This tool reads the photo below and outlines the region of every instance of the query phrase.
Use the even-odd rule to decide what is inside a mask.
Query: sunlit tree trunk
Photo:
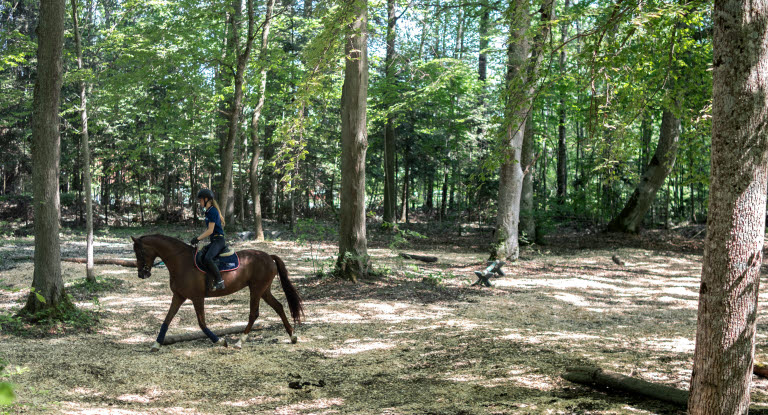
[[[254,38],[254,21],[253,0],[247,0],[248,14],[248,31],[245,44],[241,45],[239,30],[239,21],[242,17],[241,0],[235,0],[233,4],[235,13],[232,19],[233,42],[232,46],[236,59],[234,86],[234,93],[228,109],[228,129],[226,139],[222,144],[221,153],[221,175],[222,179],[221,188],[218,199],[220,205],[224,211],[227,222],[231,221],[233,214],[234,199],[231,193],[233,186],[233,173],[234,145],[239,133],[240,123],[240,114],[242,110],[243,88],[245,72],[250,55]]]
[[[387,120],[385,128],[384,151],[385,184],[384,185],[384,203],[383,221],[387,223],[394,223],[397,202],[395,176],[395,140],[394,115],[391,113],[387,115]],[[388,14],[387,27],[385,69],[386,97],[389,104],[393,104],[396,98],[395,83],[395,68],[394,64],[395,52],[396,26],[397,21],[396,14],[396,4],[395,0],[388,0],[387,5]]]
[[[765,95],[768,88],[768,42],[764,34],[768,23],[768,1],[733,1],[715,0],[712,16],[714,25],[711,175],[710,199],[700,288],[696,342],[688,408],[688,413],[694,415],[747,414],[749,407],[754,354],[756,320],[765,231],[766,189],[768,182],[768,102]]]
[[[369,263],[366,234],[365,219],[365,160],[368,143],[367,138],[366,117],[368,82],[367,33],[367,0],[348,0],[353,14],[353,22],[349,25],[345,43],[345,77],[342,89],[342,116],[341,204],[339,239],[339,255],[336,266],[340,277],[354,281],[367,275]]]
[[[621,212],[608,224],[607,229],[611,231],[633,233],[637,233],[640,229],[645,215],[651,206],[658,190],[664,183],[666,178],[673,169],[679,144],[680,130],[680,121],[670,110],[664,110],[662,117],[661,130],[656,150],[650,162],[643,173],[637,186]]]
[[[259,142],[258,131],[260,117],[265,102],[265,98],[267,75],[267,66],[266,57],[268,45],[268,38],[271,25],[272,16],[275,0],[267,0],[265,20],[262,31],[261,46],[259,54],[259,64],[262,65],[260,73],[259,94],[258,102],[252,115],[250,132],[252,145],[252,155],[250,167],[251,196],[253,201],[254,231],[256,240],[260,241],[264,240],[261,204],[260,196],[258,167],[261,147]]]
[[[528,36],[529,23],[528,10],[528,2],[523,0],[515,0],[509,5],[508,14],[510,33],[507,55],[506,91],[504,121],[505,135],[502,147],[502,163],[500,168],[498,206],[495,240],[491,247],[491,258],[513,261],[519,257],[519,240],[518,236],[520,212],[520,204],[524,174],[522,166],[522,151],[526,120],[531,107],[534,92],[532,85],[537,76],[538,68],[541,61],[541,45],[548,36],[553,0],[544,0],[540,9],[541,21],[540,32],[536,35],[532,54]]]
[[[65,11],[65,0],[41,0],[38,25],[37,78],[34,89],[32,123],[32,145],[35,246],[32,288],[24,310],[30,314],[48,308],[57,308],[61,305],[69,303],[65,294],[60,264],[59,215],[59,188],[60,158],[59,107],[62,81],[62,57]]]
[[[93,256],[93,214],[90,163],[91,153],[90,155],[89,141],[87,107],[87,82],[83,79],[80,84],[80,105],[81,127],[81,150],[83,162],[82,167],[82,171],[86,204],[86,280],[90,282],[95,282],[95,278]],[[77,63],[78,69],[82,71],[83,67],[83,59],[77,7],[77,0],[71,0]]]

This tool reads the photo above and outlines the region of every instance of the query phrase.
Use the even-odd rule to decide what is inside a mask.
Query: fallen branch
[[[759,362],[755,362],[753,368],[753,373],[764,378],[768,378],[768,364],[763,363]]]
[[[437,257],[416,255],[414,254],[400,253],[400,256],[406,259],[412,259],[430,263],[439,261]]]
[[[178,335],[168,336],[164,339],[163,345],[168,345],[180,342],[189,341],[207,338],[206,334],[200,331],[188,333]],[[231,327],[215,331],[215,334],[220,337],[227,335],[236,334],[244,332],[246,325],[240,325],[242,326]]]
[[[118,265],[126,267],[131,267],[136,268],[137,266],[136,260],[128,260],[105,258],[99,259],[94,259],[94,264],[99,265]],[[87,262],[87,258],[61,258],[61,262],[85,263]]]
[[[563,378],[572,382],[590,386],[598,386],[605,387],[648,397],[680,406],[686,406],[688,400],[689,392],[687,391],[668,386],[662,385],[604,370],[594,367],[574,367],[567,368],[567,372],[562,375]]]

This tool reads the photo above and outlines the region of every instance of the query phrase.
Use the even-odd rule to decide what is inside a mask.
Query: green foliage
[[[39,312],[30,313],[23,309],[17,312],[0,313],[0,331],[23,337],[36,337],[69,333],[82,331],[90,332],[97,327],[99,320],[100,307],[98,298],[93,297],[94,310],[81,309],[73,305],[71,296],[67,296],[66,300],[61,302],[55,306],[42,308]],[[45,299],[40,295],[32,290],[39,301],[45,303]]]
[[[0,382],[0,406],[6,406],[12,404],[16,397],[12,384],[8,382]],[[5,369],[8,364],[6,360],[0,357],[0,379],[8,377],[8,375],[5,371]]]

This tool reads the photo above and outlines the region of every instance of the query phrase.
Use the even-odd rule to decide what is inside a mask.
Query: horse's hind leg
[[[197,298],[193,298],[192,300],[196,314],[199,326],[204,333],[208,336],[210,340],[214,343],[223,345],[225,347],[227,346],[226,342],[223,338],[221,339],[208,329],[205,320],[204,302],[204,298],[199,297]]]
[[[275,310],[282,320],[282,321],[287,332],[291,339],[291,343],[297,343],[297,337],[293,333],[293,329],[287,318],[282,305],[278,300],[276,300],[269,289],[268,289],[262,294],[262,298]]]
[[[233,346],[234,348],[239,349],[241,348],[243,343],[247,340],[247,337],[251,330],[254,323],[259,315],[260,295],[255,290],[254,285],[250,287],[250,309],[249,320],[247,325],[243,333],[240,337],[238,341]]]
[[[162,325],[159,333],[155,343],[152,345],[150,350],[154,352],[159,350],[164,341],[167,330],[172,320],[177,313],[180,307],[187,299],[178,294],[174,293],[170,307]]]

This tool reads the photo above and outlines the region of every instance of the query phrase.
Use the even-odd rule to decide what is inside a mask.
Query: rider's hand
[[[195,244],[196,246],[199,242],[199,239],[197,237],[193,237],[190,242],[190,244],[194,246]]]

